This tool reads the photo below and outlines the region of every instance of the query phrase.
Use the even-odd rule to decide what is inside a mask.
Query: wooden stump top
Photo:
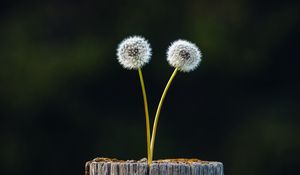
[[[153,161],[152,166],[148,166],[146,158],[137,161],[135,160],[127,160],[127,161],[115,159],[103,158],[97,158],[87,162],[85,168],[85,175],[224,175],[223,170],[223,165],[221,162],[209,161],[204,161],[197,159],[169,159]]]

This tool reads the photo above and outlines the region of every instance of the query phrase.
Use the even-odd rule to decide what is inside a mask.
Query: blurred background
[[[173,70],[167,63],[165,53],[170,42],[180,38],[189,40],[197,44],[203,52],[203,61],[198,69],[189,73],[179,73],[171,87],[162,110],[156,143],[155,159],[182,157],[221,161],[225,166],[225,175],[265,175],[294,174],[299,171],[300,141],[300,86],[299,75],[300,5],[299,1],[288,1],[230,0],[226,1],[166,0],[137,1],[121,0],[102,1],[96,0],[75,1],[59,0],[39,1],[1,0],[0,5],[0,175],[50,175],[83,174],[85,162],[99,156],[123,159],[138,159],[146,157],[146,148],[145,125],[142,96],[137,71],[129,71],[122,68],[116,60],[116,49],[119,42],[131,35],[141,35],[148,39],[154,49],[151,63],[143,68],[152,120],[160,97],[164,87]]]

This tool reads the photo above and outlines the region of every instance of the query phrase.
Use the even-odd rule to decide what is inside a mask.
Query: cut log
[[[150,167],[147,164],[147,159],[142,159],[138,161],[132,160],[128,160],[126,161],[114,159],[102,158],[97,158],[93,160],[86,163],[85,171],[85,175],[224,175],[223,169],[223,165],[221,162],[209,161],[203,161],[196,159],[170,159],[153,161]]]

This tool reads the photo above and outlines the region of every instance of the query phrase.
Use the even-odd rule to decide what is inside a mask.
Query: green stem
[[[148,162],[149,166],[152,162],[152,160],[150,148],[150,126],[149,113],[147,99],[145,87],[144,83],[143,76],[141,68],[139,68],[138,71],[141,85],[143,97],[144,103],[144,107],[146,122],[146,128],[147,144],[147,148]]]
[[[161,108],[163,104],[165,97],[170,86],[172,82],[175,77],[176,73],[178,72],[178,68],[175,68],[175,69],[170,78],[164,90],[159,103],[156,113],[153,126],[151,142],[150,146],[151,156],[151,162],[153,158],[154,146],[156,134],[158,122],[160,114]]]

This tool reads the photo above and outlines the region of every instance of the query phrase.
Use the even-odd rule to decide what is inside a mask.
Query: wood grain
[[[176,159],[159,161],[154,161],[150,167],[149,167],[144,159],[140,161],[120,161],[115,159],[111,161],[107,159],[103,160],[102,159],[98,160],[95,159],[86,163],[85,175],[224,175],[223,170],[223,165],[221,162],[205,161],[188,161],[188,159],[173,161]]]

